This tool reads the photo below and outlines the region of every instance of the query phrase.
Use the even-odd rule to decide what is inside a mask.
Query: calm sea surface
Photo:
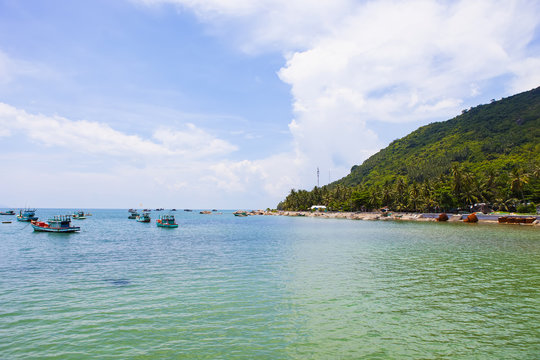
[[[436,358],[515,359],[538,359],[540,355],[540,230],[522,226],[511,226],[398,222],[378,222],[262,216],[239,218],[228,212],[212,215],[176,211],[179,229],[164,229],[127,219],[127,210],[89,210],[94,216],[74,222],[83,229],[77,234],[36,233],[24,223],[16,222],[14,216],[0,216],[0,220],[12,220],[13,224],[0,224],[0,358],[146,359],[163,358],[234,359]],[[41,219],[74,211],[44,209],[36,213]]]

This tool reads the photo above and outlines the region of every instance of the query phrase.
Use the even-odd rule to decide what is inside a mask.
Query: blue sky
[[[321,184],[345,176],[351,168],[392,141],[425,124],[451,118],[465,108],[540,86],[540,5],[535,1],[382,1],[230,0],[5,1],[0,0],[0,147],[4,181],[0,191],[0,204],[17,207],[27,204],[40,207],[120,207],[271,208],[293,188],[313,188],[317,166],[321,169]]]

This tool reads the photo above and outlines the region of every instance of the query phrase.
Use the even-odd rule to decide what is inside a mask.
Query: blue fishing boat
[[[148,212],[143,212],[143,214],[142,215],[138,215],[136,218],[137,221],[140,222],[148,223],[151,222],[151,218]]]
[[[19,215],[17,215],[17,219],[18,221],[27,222],[38,220],[38,218],[39,217],[35,216],[36,209],[21,209],[19,213]]]
[[[130,215],[129,213],[128,219],[136,219],[139,215],[139,213],[135,210],[130,210]]]
[[[31,224],[34,230],[34,231],[43,232],[68,233],[80,231],[80,227],[76,226],[71,226],[71,215],[57,215],[50,219],[46,222],[40,221],[32,221]]]
[[[175,222],[175,218],[174,215],[161,215],[159,219],[156,222],[156,223],[158,227],[171,228],[177,228],[178,226],[179,225]]]
[[[4,212],[0,212],[0,215],[15,215],[15,212],[12,210],[8,210]]]
[[[81,220],[86,219],[86,213],[85,215],[84,211],[78,211],[73,214],[73,219]]]

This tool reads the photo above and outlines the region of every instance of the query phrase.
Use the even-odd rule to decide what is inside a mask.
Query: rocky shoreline
[[[410,213],[393,212],[389,213],[373,212],[322,212],[300,211],[268,211],[259,210],[246,213],[250,215],[283,216],[300,217],[313,217],[333,219],[362,220],[373,221],[377,220],[382,221],[412,221],[437,222],[440,214]],[[499,224],[498,218],[504,215],[489,215],[477,214],[477,219],[478,223],[491,224]],[[533,222],[526,224],[513,223],[508,225],[540,226],[539,216],[525,216],[512,214],[510,217],[523,218],[537,218]],[[448,222],[467,222],[467,215],[448,214]]]

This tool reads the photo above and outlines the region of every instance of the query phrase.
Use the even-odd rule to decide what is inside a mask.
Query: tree
[[[516,167],[512,170],[511,175],[511,183],[510,188],[513,193],[518,196],[519,196],[519,199],[523,200],[524,198],[523,193],[523,189],[524,185],[528,183],[529,179],[527,174],[525,174],[521,168]]]

